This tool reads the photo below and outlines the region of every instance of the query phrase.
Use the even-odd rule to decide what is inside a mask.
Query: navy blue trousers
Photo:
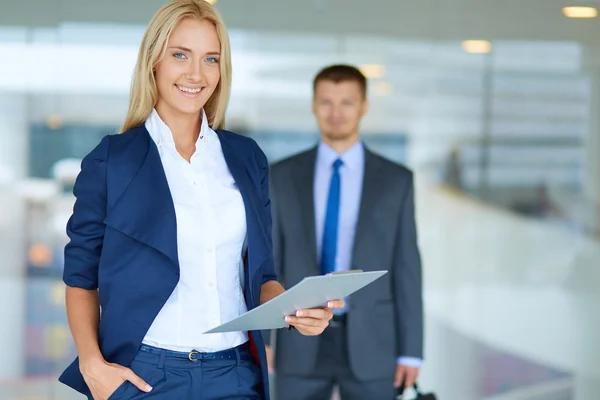
[[[171,352],[147,346],[141,347],[151,351],[140,350],[130,366],[133,371],[154,388],[150,393],[143,392],[129,382],[125,382],[110,396],[108,400],[133,400],[144,399],[167,400],[213,400],[230,399],[259,400],[263,398],[262,393],[261,373],[259,367],[252,361],[247,344],[231,350],[224,357],[217,358],[203,357],[203,352],[192,356],[193,360],[173,356]]]

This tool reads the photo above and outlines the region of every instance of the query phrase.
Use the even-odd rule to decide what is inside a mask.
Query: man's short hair
[[[330,81],[337,83],[351,81],[357,82],[362,90],[363,98],[366,98],[367,86],[367,79],[359,69],[350,65],[338,64],[326,67],[319,72],[315,77],[313,83],[313,95],[316,91],[317,84],[322,81]]]

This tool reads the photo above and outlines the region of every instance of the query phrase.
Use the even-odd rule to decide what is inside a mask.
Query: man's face
[[[317,83],[315,90],[313,101],[313,113],[317,120],[323,138],[328,141],[345,141],[354,138],[358,139],[359,125],[362,118],[366,113],[368,109],[368,102],[365,97],[361,87],[359,83],[355,81],[347,81],[337,82],[326,80],[322,80]]]

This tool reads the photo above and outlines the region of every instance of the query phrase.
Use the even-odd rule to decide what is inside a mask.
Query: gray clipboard
[[[210,330],[204,333],[216,333],[255,330],[263,330],[283,328],[288,326],[284,319],[288,315],[293,315],[297,310],[310,308],[323,307],[331,300],[342,299],[364,287],[386,274],[388,271],[371,271],[367,272],[357,271],[345,271],[319,276],[307,277],[297,284],[280,295],[264,304],[232,320]]]

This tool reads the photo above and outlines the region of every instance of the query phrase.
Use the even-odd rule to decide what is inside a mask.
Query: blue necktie
[[[343,164],[342,160],[338,158],[333,162],[333,170],[331,178],[326,211],[322,244],[321,259],[321,273],[324,274],[335,272],[337,247],[338,226],[340,202],[340,188],[341,184],[340,179],[339,169]]]

